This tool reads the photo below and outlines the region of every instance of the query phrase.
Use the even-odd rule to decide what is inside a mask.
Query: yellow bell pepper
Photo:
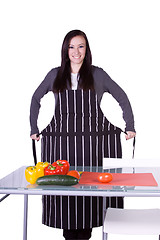
[[[25,173],[26,180],[31,184],[34,184],[38,178],[44,176],[44,168],[48,166],[50,164],[47,162],[39,162],[35,165],[37,166],[30,166],[26,168]]]
[[[30,166],[26,168],[25,171],[25,176],[27,181],[31,184],[35,184],[36,181],[38,177],[38,172],[36,167],[34,166]]]
[[[36,165],[36,167],[43,167],[44,168],[48,166],[50,164],[47,162],[38,162]]]
[[[36,165],[36,166],[38,173],[38,177],[44,176],[44,168],[48,166],[50,164],[47,162],[38,162]]]

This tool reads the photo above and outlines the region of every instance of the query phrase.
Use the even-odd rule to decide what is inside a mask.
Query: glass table
[[[83,168],[81,167],[77,167],[77,171],[98,172],[125,173],[152,173],[158,185],[156,186],[127,186],[127,184],[121,186],[117,186],[105,184],[99,185],[93,185],[79,184],[72,186],[64,186],[48,185],[42,186],[36,184],[32,185],[27,182],[25,178],[25,166],[23,166],[13,172],[0,180],[0,194],[6,194],[0,201],[4,200],[8,196],[11,194],[19,194],[24,195],[24,213],[23,236],[23,240],[27,240],[27,224],[28,202],[28,195],[46,195],[81,196],[99,196],[106,197],[110,196],[133,197],[160,197],[160,167],[134,167],[112,168],[104,169],[101,167],[87,167]],[[105,200],[104,202],[103,214],[105,211]],[[105,239],[105,234],[103,234],[101,239]],[[70,170],[75,168],[71,166]]]

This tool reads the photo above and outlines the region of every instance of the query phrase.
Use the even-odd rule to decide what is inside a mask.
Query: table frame
[[[159,194],[155,193],[154,195],[152,192],[152,195],[148,193],[136,193],[136,195],[132,193],[128,193],[124,192],[125,193],[119,192],[115,193],[117,192],[110,193],[112,192],[106,192],[108,193],[103,192],[100,194],[96,194],[95,191],[85,191],[85,194],[81,194],[83,193],[79,191],[73,191],[73,193],[69,191],[61,191],[60,193],[56,190],[55,190],[50,191],[44,194],[47,195],[54,195],[73,196],[100,196],[104,197],[103,206],[103,220],[105,216],[106,207],[105,209],[105,197],[114,197],[112,196],[119,197],[151,197],[149,196],[156,197],[160,197],[160,192]],[[7,193],[5,196],[0,199],[0,203],[1,202],[5,199],[11,194],[24,195],[24,208],[23,227],[23,240],[27,240],[27,232],[28,214],[28,196],[31,195],[43,195],[42,192],[33,190],[27,191],[29,190],[23,190],[19,192],[17,191],[5,191],[2,193],[0,191],[0,194],[6,193]],[[102,228],[102,240],[105,240],[107,235],[103,232],[103,226]]]

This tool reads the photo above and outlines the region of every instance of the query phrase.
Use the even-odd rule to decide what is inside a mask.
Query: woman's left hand
[[[131,131],[127,131],[126,133],[127,133],[125,137],[126,137],[126,140],[128,140],[135,137],[136,135],[136,133]]]

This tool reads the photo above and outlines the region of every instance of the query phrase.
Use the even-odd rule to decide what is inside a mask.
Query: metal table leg
[[[6,195],[1,198],[0,197],[0,202],[1,202],[9,196],[10,196],[10,194],[6,194]]]
[[[103,222],[104,222],[106,211],[106,197],[103,197]],[[102,240],[107,240],[107,238],[108,234],[106,233],[104,233],[103,229],[103,225],[102,228]]]
[[[102,240],[107,240],[108,236],[108,234],[103,232],[102,235],[103,233],[102,238]]]
[[[27,224],[28,210],[28,195],[25,194],[24,197],[24,218],[23,233],[23,240],[27,240]]]

